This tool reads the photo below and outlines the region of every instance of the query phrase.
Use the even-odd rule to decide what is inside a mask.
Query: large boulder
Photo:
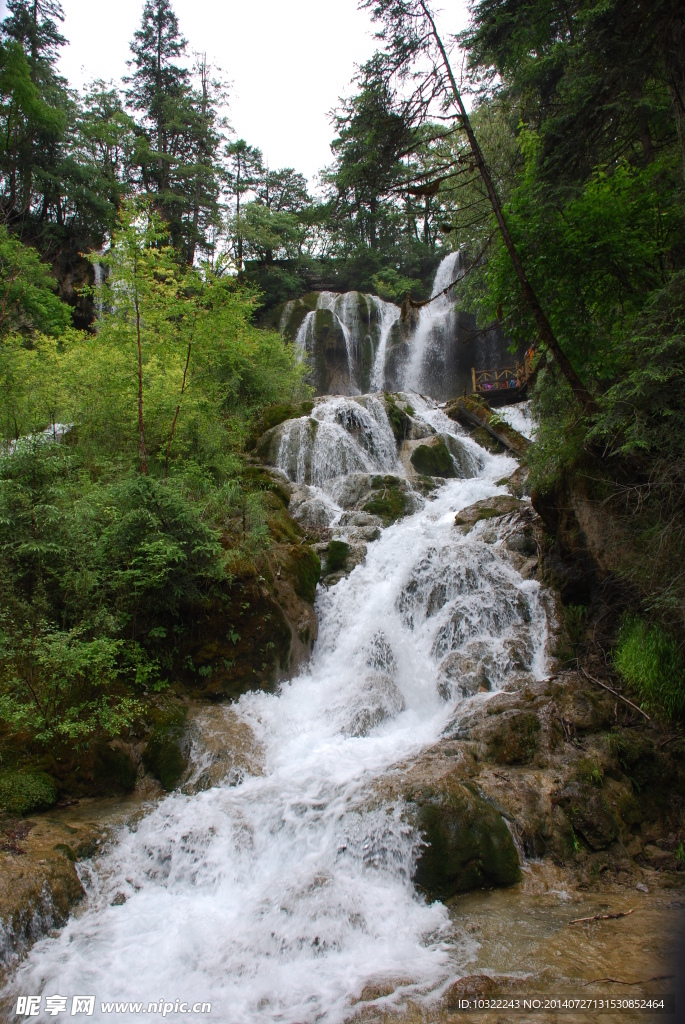
[[[411,799],[415,805],[416,822],[426,844],[418,859],[413,881],[431,898],[446,899],[457,893],[481,887],[512,885],[521,879],[518,853],[509,829],[498,811],[481,796],[471,783],[452,780],[438,787],[427,786],[413,793]]]
[[[445,441],[441,437],[436,436],[414,447],[410,456],[410,461],[415,471],[421,475],[433,477],[452,478],[457,477],[457,471]]]

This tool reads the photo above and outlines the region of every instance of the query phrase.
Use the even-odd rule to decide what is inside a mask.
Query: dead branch
[[[644,710],[614,689],[606,684],[598,680],[592,676],[583,668],[581,668],[581,672],[585,675],[587,679],[598,685],[623,701],[644,716],[648,721],[652,721],[650,717]]]
[[[586,923],[601,920],[611,920],[630,916],[634,911],[634,907],[628,911],[624,912],[619,912],[611,914],[598,914],[588,917],[574,919],[569,922],[569,925],[581,923]]]

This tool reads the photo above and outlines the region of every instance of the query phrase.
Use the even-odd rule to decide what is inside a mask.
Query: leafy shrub
[[[9,814],[22,815],[28,814],[34,811],[46,809],[54,805],[57,799],[57,785],[54,779],[46,773],[35,771],[24,771],[7,769],[0,772],[0,808]]]
[[[630,617],[625,622],[620,632],[617,646],[614,652],[614,666],[637,694],[640,701],[646,708],[659,712],[672,720],[681,717],[685,711],[685,667],[682,656],[673,637],[657,624],[649,624],[638,617]]]

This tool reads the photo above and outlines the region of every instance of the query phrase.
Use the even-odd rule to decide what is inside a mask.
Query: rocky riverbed
[[[253,898],[265,907],[275,871],[286,871],[281,883],[304,948],[331,950],[314,958],[313,991],[334,1000],[337,1014],[375,1020],[461,1019],[457,1001],[475,995],[504,998],[536,992],[648,995],[673,990],[667,951],[683,905],[685,746],[680,735],[649,719],[630,703],[596,653],[573,665],[578,642],[552,585],[555,551],[526,493],[525,476],[510,455],[494,454],[474,442],[475,425],[458,426],[459,408],[440,409],[418,396],[398,395],[324,400],[318,408],[269,427],[255,448],[307,546],[320,558],[323,576],[317,599],[321,633],[312,666],[272,697],[264,691],[229,705],[188,694],[177,741],[186,765],[176,793],[168,798],[140,764],[137,794],[122,800],[91,800],[3,824],[0,905],[7,967],[44,933],[63,925],[73,906],[78,910],[63,937],[27,964],[23,980],[54,977],[68,945],[87,961],[91,934],[115,944],[122,971],[126,954],[106,930],[148,927],[132,916],[141,890],[152,900],[170,869],[178,880],[216,864],[211,886],[219,907],[230,903],[226,870],[253,875],[232,927],[245,929]],[[281,597],[290,636],[307,652],[317,630],[289,582]],[[398,904],[385,922],[366,906],[350,911],[351,894],[367,886],[370,903],[387,887]],[[225,832],[225,814],[237,814],[256,849],[243,865],[239,832]],[[290,537],[272,550],[274,587],[295,547]],[[369,932],[377,961],[361,960],[349,977],[357,942]],[[392,949],[408,916],[417,915],[400,955],[377,952]],[[286,869],[293,854],[304,872],[296,889]],[[305,996],[293,987],[284,1015]],[[292,938],[287,928],[281,939],[285,959]],[[271,859],[275,842],[282,860],[277,870]],[[256,976],[267,970],[254,950]],[[487,435],[498,445],[497,422]]]

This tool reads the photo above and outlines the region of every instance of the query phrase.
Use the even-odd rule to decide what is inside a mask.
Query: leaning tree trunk
[[[510,257],[525,300],[534,319],[540,340],[548,346],[577,400],[589,414],[596,411],[596,404],[563,351],[528,279],[504,215],[501,203],[466,110],[443,43],[437,31],[434,19],[424,0],[418,1],[431,27],[431,32],[438,48],[444,67],[449,79],[453,99],[459,111],[459,118],[466,133],[473,158],[484,184],[504,242]]]

